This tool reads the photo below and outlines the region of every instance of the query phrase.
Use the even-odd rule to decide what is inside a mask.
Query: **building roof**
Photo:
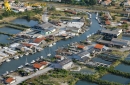
[[[130,41],[129,40],[125,40],[116,38],[113,38],[112,41],[114,43],[122,44],[126,45],[130,44]]]
[[[59,62],[60,65],[63,66],[71,62],[72,62],[72,60],[67,58],[68,59],[65,59]]]
[[[104,45],[98,44],[96,44],[94,48],[101,49],[102,49]]]
[[[85,51],[78,54],[78,56],[82,58],[82,57],[88,55],[86,54],[91,54],[87,51]]]
[[[42,64],[38,63],[34,63],[33,66],[34,68],[39,69],[42,67]]]
[[[47,39],[44,37],[40,37],[42,38],[36,38],[34,41],[34,43],[40,43],[41,41]]]
[[[55,58],[60,59],[61,59],[61,55],[55,55]]]
[[[112,23],[108,20],[106,20],[105,23],[106,25],[110,25]]]
[[[41,61],[43,62],[40,62],[40,64],[45,65],[49,64],[45,61]]]
[[[25,43],[23,43],[24,46],[29,47],[33,46],[33,44]]]
[[[11,77],[7,78],[5,81],[6,83],[10,83],[15,80],[16,79],[14,79]]]
[[[100,31],[103,33],[105,33],[117,35],[121,29],[111,30],[113,31],[104,29]]]
[[[40,27],[44,29],[48,29],[49,27],[53,27],[54,25],[48,22],[46,23],[45,23],[38,25]]]
[[[84,45],[77,45],[77,48],[82,49],[86,48],[85,47]]]

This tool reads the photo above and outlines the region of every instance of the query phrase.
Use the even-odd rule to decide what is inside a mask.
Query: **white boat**
[[[15,71],[11,70],[10,73],[11,71],[11,73]]]
[[[95,18],[98,19],[98,17]]]
[[[10,62],[11,60],[10,59],[6,59],[6,62]]]
[[[31,63],[35,63],[35,60],[32,60]]]
[[[22,66],[24,65],[22,65],[18,67],[19,69],[24,67]]]
[[[39,58],[43,59],[45,57],[42,56]]]
[[[14,59],[19,59],[19,57],[17,56],[15,56]]]
[[[29,55],[28,51],[25,55]]]
[[[55,43],[54,41],[53,45],[57,44]]]
[[[50,44],[49,47],[52,47],[54,45]]]
[[[99,26],[102,27],[102,25]]]
[[[90,26],[92,23],[93,22],[90,22]]]
[[[50,53],[46,56],[50,57],[52,55]]]
[[[20,56],[21,57],[23,57],[22,53]]]
[[[31,65],[27,62],[27,58],[26,56],[25,66]]]

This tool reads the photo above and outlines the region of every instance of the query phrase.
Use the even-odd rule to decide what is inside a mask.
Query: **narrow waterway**
[[[66,41],[62,40],[58,42],[57,43],[57,44],[49,49],[48,47],[44,48],[45,49],[40,52],[38,52],[32,55],[24,56],[21,58],[17,60],[11,60],[11,62],[7,63],[8,62],[4,62],[0,67],[0,75],[1,75],[7,71],[9,71],[14,70],[18,68],[18,66],[26,64],[25,63],[27,57],[27,59],[30,64],[31,61],[36,59],[42,55],[42,56],[46,57],[46,55],[50,52],[54,54],[55,50],[59,47],[62,47],[64,44],[64,46],[70,43],[75,42],[79,42],[81,40],[85,40],[87,35],[91,33],[93,33],[100,29],[101,29],[100,24],[99,25],[96,19],[95,20],[96,15],[94,14],[92,14],[92,17],[91,22],[92,20],[92,25],[90,26],[90,30],[86,32],[85,33],[80,35],[80,36],[75,37],[71,39],[65,40]],[[19,21],[17,18],[17,23],[22,23],[20,19]],[[31,26],[33,26],[32,24]]]
[[[80,80],[74,85],[98,85],[90,82]]]

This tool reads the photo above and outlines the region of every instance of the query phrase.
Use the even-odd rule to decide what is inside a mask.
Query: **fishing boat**
[[[54,45],[50,44],[49,47],[52,47]]]
[[[39,61],[40,59],[41,58],[37,58],[36,61]]]
[[[50,53],[46,56],[50,57],[52,55]]]
[[[19,57],[17,56],[15,56],[14,59],[19,59]]]
[[[42,56],[39,58],[43,59],[45,57]]]
[[[35,60],[32,60],[31,62],[32,64],[35,63]]]
[[[18,69],[23,68],[23,65],[22,65],[18,67]]]
[[[23,57],[22,53],[20,56],[21,57]]]
[[[12,61],[11,60],[7,58],[5,61],[8,62]]]
[[[15,71],[11,70],[10,73],[14,72]]]
[[[27,62],[27,58],[26,56],[25,66],[31,65]]]

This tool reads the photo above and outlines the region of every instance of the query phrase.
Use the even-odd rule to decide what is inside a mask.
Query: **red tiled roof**
[[[11,77],[10,77],[6,79],[6,83],[10,83],[15,80]]]
[[[104,45],[98,44],[96,44],[94,48],[101,49],[102,49]]]
[[[84,49],[85,46],[83,45],[77,45],[77,48],[82,49]]]
[[[55,58],[60,59],[61,59],[61,56],[59,55],[55,55]]]
[[[40,64],[45,65],[47,65],[47,62],[46,61],[42,61],[41,63],[40,61]]]
[[[24,46],[29,47],[33,46],[33,44],[25,43],[23,43]]]
[[[34,63],[33,66],[34,68],[39,69],[43,66],[39,63]]]
[[[36,38],[34,41],[34,43],[40,43],[41,41],[47,39],[44,37],[40,38]]]
[[[110,25],[112,23],[108,20],[106,20],[105,23],[106,25]]]

